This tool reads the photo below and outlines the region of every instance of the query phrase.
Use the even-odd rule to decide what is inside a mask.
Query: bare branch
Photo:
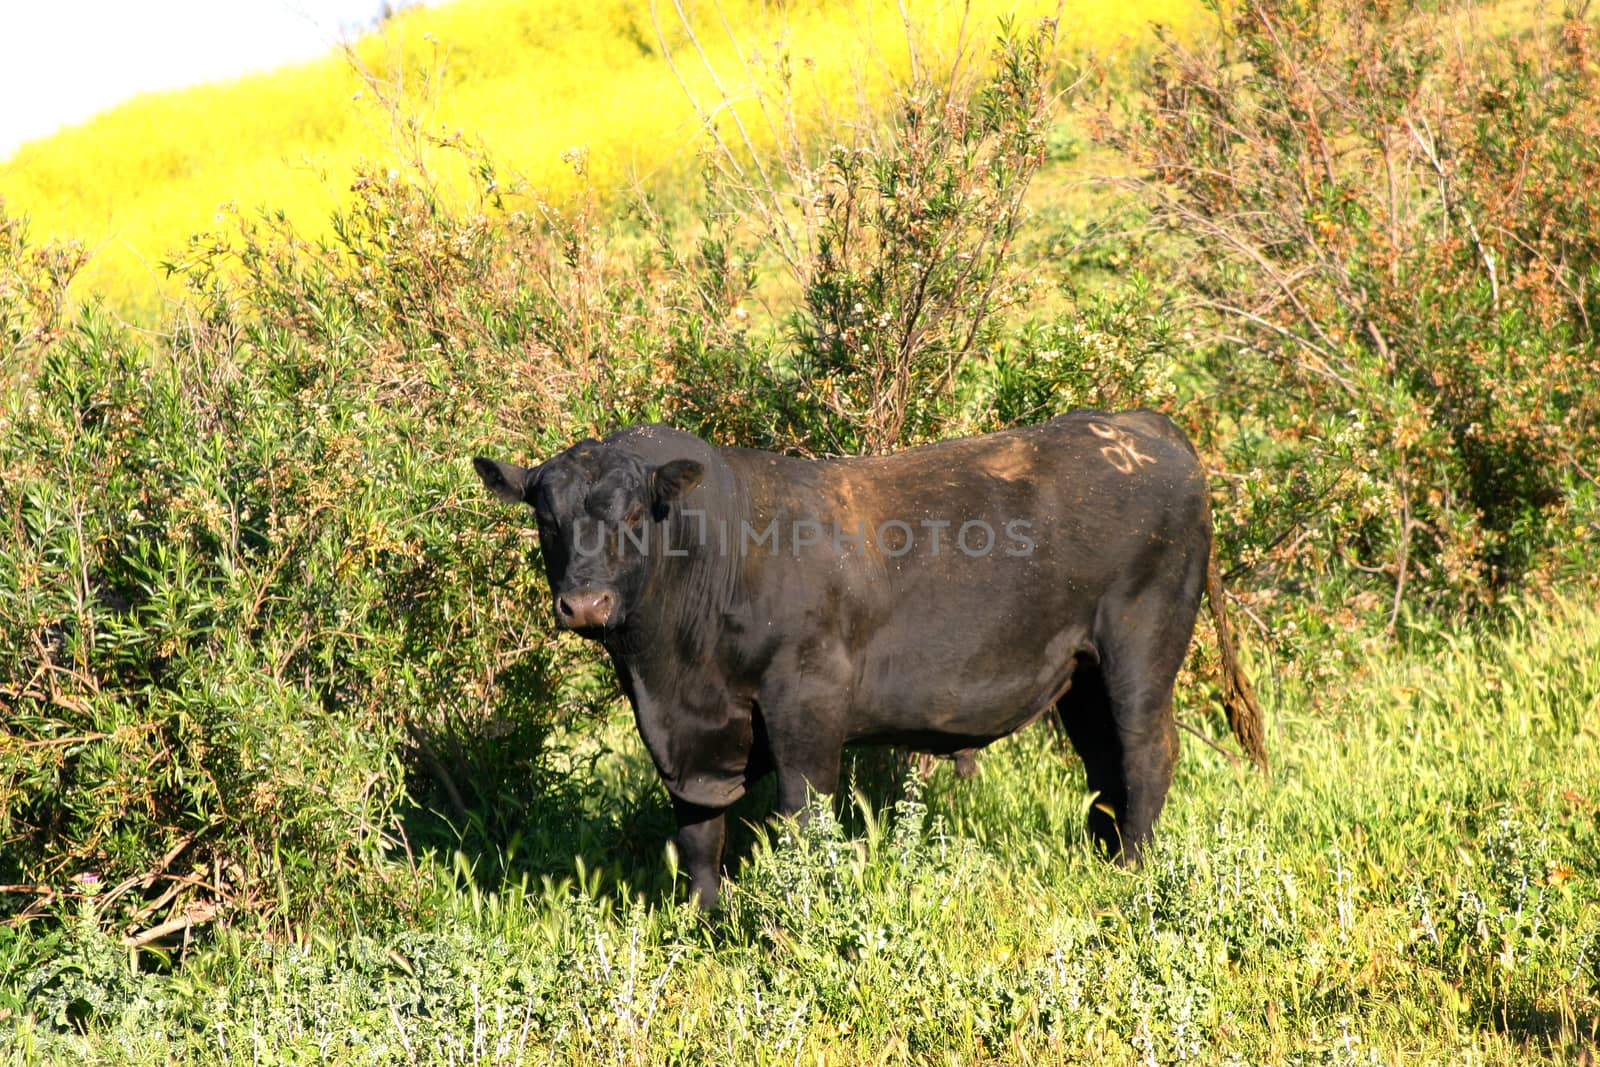
[[[177,917],[136,934],[127,935],[122,940],[123,945],[130,948],[138,948],[178,933],[187,934],[196,925],[203,925],[214,920],[221,910],[217,905],[201,903],[191,906]]]

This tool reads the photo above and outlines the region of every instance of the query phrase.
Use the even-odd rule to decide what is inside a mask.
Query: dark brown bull
[[[478,457],[474,468],[497,497],[534,508],[557,624],[600,642],[610,655],[642,736],[672,800],[690,892],[707,908],[718,898],[725,811],[756,779],[776,770],[780,814],[800,812],[810,791],[835,791],[845,744],[894,744],[949,757],[986,745],[1056,707],[1098,797],[1088,828],[1109,854],[1136,863],[1166,798],[1178,749],[1171,699],[1204,590],[1210,593],[1224,663],[1224,694],[1232,726],[1249,755],[1264,765],[1258,710],[1232,648],[1217,570],[1204,472],[1182,431],[1160,413],[1073,413],[1040,425],[929,445],[892,456],[810,461],[752,450],[714,447],[694,436],[655,424],[624,429],[599,442],[586,439],[531,470]]]

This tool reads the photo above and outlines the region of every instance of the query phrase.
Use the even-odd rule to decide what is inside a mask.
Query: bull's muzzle
[[[577,630],[603,628],[611,625],[617,613],[618,600],[614,593],[606,590],[580,589],[559,595],[556,599],[557,624],[560,628]]]

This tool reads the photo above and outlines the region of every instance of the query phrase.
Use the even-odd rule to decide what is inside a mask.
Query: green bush
[[[813,131],[813,118],[792,112],[787,65],[760,101],[764,113],[784,130],[770,159],[751,159],[749,141],[723,136],[712,115],[707,115],[707,190],[714,217],[754,232],[794,295],[784,313],[788,341],[774,362],[788,388],[770,395],[773,406],[792,412],[786,422],[801,432],[787,445],[807,452],[878,453],[943,436],[951,423],[957,380],[966,362],[997,345],[1011,312],[1023,305],[1034,290],[1010,257],[1025,217],[1024,197],[1045,156],[1053,106],[1055,22],[1045,20],[1023,33],[1005,24],[985,64],[963,39],[953,60],[922,56],[908,24],[912,74],[898,83],[886,113],[849,126],[835,121]]]
[[[1197,420],[1232,469],[1252,472],[1235,493],[1225,534],[1272,585],[1294,586],[1319,573],[1376,574],[1389,584],[1391,627],[1406,606],[1454,610],[1480,604],[1508,586],[1583,572],[1595,552],[1600,424],[1596,382],[1600,279],[1600,82],[1593,56],[1594,27],[1580,16],[1509,35],[1457,10],[1354,0],[1255,0],[1218,6],[1218,33],[1199,47],[1170,42],[1138,87],[1137,106],[1107,127],[1107,139],[1144,169],[1132,185],[1169,236],[1164,264],[1212,328],[1200,361],[1216,390]]]
[[[378,860],[410,852],[402,815],[416,803],[464,821],[472,809],[518,811],[543,790],[542,740],[564,715],[609,693],[592,672],[566,667],[572,649],[549,642],[541,597],[523,588],[529,545],[463,478],[462,457],[484,448],[539,383],[495,378],[493,363],[468,378],[448,364],[460,351],[424,346],[390,320],[363,318],[333,299],[340,262],[286,242],[269,247],[245,230],[241,276],[206,273],[205,291],[156,350],[94,308],[22,327],[36,341],[32,367],[12,364],[0,437],[0,520],[9,549],[0,565],[0,640],[14,651],[0,668],[8,711],[0,744],[0,882],[11,888],[6,910],[32,913],[66,899],[93,898],[105,922],[141,926],[226,912],[290,919],[334,907],[379,912],[408,900],[405,866]],[[4,269],[24,277],[41,263],[18,247]],[[406,321],[426,333],[428,314],[407,310]]]
[[[1075,308],[1048,319],[1025,321],[1000,343],[989,358],[971,362],[959,382],[960,420],[983,432],[1047,420],[1062,412],[1082,408],[1109,410],[1170,406],[1177,396],[1175,375],[1180,365],[1180,353],[1170,317],[1146,279],[1135,276],[1123,287],[1090,295]]]

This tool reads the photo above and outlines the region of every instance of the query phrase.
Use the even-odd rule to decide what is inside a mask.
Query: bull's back
[[[976,743],[1008,733],[1059,695],[1080,655],[1095,655],[1101,603],[1142,582],[1173,582],[1204,551],[1205,484],[1192,448],[1170,420],[1151,411],[1112,415],[1088,411],[1036,426],[943,442],[884,457],[752,464],[748,473],[775,479],[752,494],[775,513],[847,535],[765,560],[764,578],[782,591],[773,603],[794,638],[831,651],[825,662],[849,664],[848,699],[854,737],[945,737]]]

